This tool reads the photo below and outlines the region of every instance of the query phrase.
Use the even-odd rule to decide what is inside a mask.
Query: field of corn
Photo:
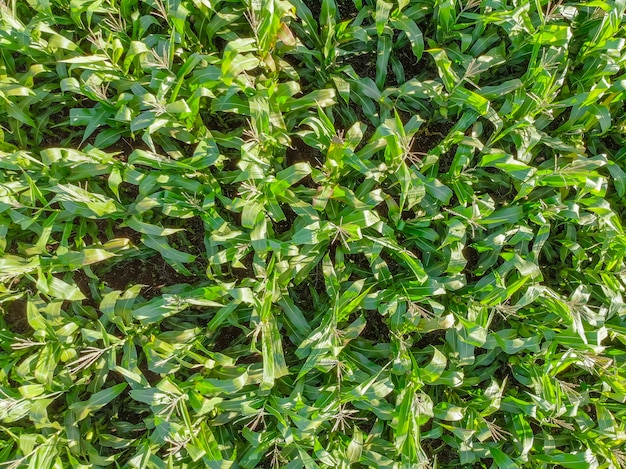
[[[0,0],[0,469],[175,468],[357,468],[626,469],[626,233],[626,0]]]

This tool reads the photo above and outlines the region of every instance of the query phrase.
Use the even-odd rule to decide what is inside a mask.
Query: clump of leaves
[[[50,1],[0,3],[0,432],[0,460],[6,467],[186,467],[450,467],[625,468],[626,337],[624,199],[626,188],[624,133],[625,2],[489,1],[262,0],[219,2],[180,0],[68,2]]]

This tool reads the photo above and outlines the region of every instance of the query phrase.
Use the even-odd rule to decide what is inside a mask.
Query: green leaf
[[[495,447],[490,447],[489,451],[495,463],[499,469],[514,469],[520,466],[512,460],[512,459],[499,449]]]
[[[619,197],[623,197],[626,193],[626,174],[617,163],[610,162],[607,168],[613,179],[612,180],[614,186]]]
[[[187,268],[182,264],[193,262],[196,258],[196,256],[185,252],[180,251],[171,247],[165,238],[157,236],[146,235],[148,236],[142,236],[142,241],[144,245],[159,252],[167,262],[179,272],[189,275],[191,274]]]
[[[69,409],[74,412],[76,422],[80,422],[86,418],[91,414],[97,411],[111,402],[125,390],[128,385],[125,383],[121,383],[93,394],[86,401],[80,402],[76,402],[70,405]]]
[[[391,20],[392,25],[396,28],[404,32],[410,41],[412,51],[415,57],[415,62],[419,62],[421,60],[424,50],[424,40],[422,32],[414,21],[403,14],[398,17]]]
[[[466,89],[462,87],[456,87],[450,96],[450,101],[462,107],[467,106],[482,115],[486,115],[489,109],[489,101],[478,93]]]
[[[133,216],[127,219],[126,222],[127,226],[140,233],[154,237],[158,237],[167,236],[185,230],[181,228],[164,228],[154,225],[140,221],[138,218]]]
[[[242,389],[248,380],[248,373],[244,371],[240,374],[232,379],[216,379],[208,378],[196,380],[193,387],[201,393],[209,396],[225,394],[231,394]]]
[[[381,36],[383,32],[393,5],[394,4],[386,2],[383,0],[376,0],[376,11],[375,16],[376,30],[378,35]]]
[[[436,383],[437,380],[441,375],[445,369],[447,364],[447,360],[444,354],[440,352],[437,348],[433,347],[434,352],[433,357],[429,364],[424,367],[420,369],[419,373],[421,380],[425,383],[429,384]]]

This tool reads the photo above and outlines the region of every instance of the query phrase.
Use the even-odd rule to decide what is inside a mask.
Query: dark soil
[[[128,227],[115,226],[111,229],[103,225],[108,221],[102,220],[98,222],[98,241],[103,244],[113,239],[121,238],[122,239],[129,239],[135,247],[141,245],[141,233],[138,232]]]
[[[444,153],[439,157],[438,166],[439,173],[442,174],[448,173],[450,169],[455,156],[456,152],[458,148],[458,145],[453,145],[451,149]]]
[[[117,227],[113,229],[114,238],[125,238],[130,240],[135,246],[139,246],[141,243],[141,233],[138,232],[128,227]]]
[[[498,168],[490,166],[485,166],[487,167],[481,167],[482,170],[489,174],[493,174],[495,175],[500,174],[500,170]]]
[[[118,412],[118,416],[119,420],[129,423],[133,425],[138,425],[143,422],[143,418],[141,416],[142,412],[138,410],[140,409],[133,408],[133,400],[129,398],[127,399],[130,400],[130,406],[122,405],[121,404],[120,409]]]
[[[205,234],[205,229],[203,220],[199,217],[193,217],[187,219],[181,220],[182,226],[180,226],[186,230],[176,233],[175,239],[176,249],[198,256],[196,262],[197,265],[199,260],[204,260],[203,256],[206,254],[206,249],[204,244]]]
[[[436,454],[438,464],[449,464],[454,460],[458,459],[458,454],[451,448],[439,438],[432,440],[425,440],[422,445],[425,451],[430,457],[432,460]]]
[[[137,200],[139,196],[139,186],[132,184],[122,181],[119,187],[120,196],[124,196],[133,201]]]
[[[618,141],[620,136],[616,135],[608,135],[600,139],[604,145],[610,152],[613,156],[623,148],[622,144]]]
[[[453,465],[467,469],[484,469],[492,466],[493,460],[490,458],[484,459],[471,465],[467,464],[462,466],[458,463],[459,458],[458,453],[440,439],[428,440],[423,443],[423,448],[432,461],[436,455],[438,464],[447,465]],[[443,445],[444,445],[441,449],[437,449]]]
[[[61,128],[61,125],[69,123],[69,112],[70,106],[61,106],[57,111],[50,114],[48,118],[48,123],[46,130],[47,134],[43,135],[40,144],[42,148],[50,148],[59,147],[62,142],[70,137],[70,134],[65,130]]]
[[[355,18],[358,14],[359,11],[352,0],[337,0],[337,5],[341,20],[347,20]]]
[[[308,279],[290,288],[290,297],[299,308],[304,312],[313,312],[315,309],[315,297],[311,290],[312,288],[319,298],[324,298],[326,295],[324,279],[321,263],[318,263],[309,274]]]
[[[408,41],[404,46],[398,49],[393,52],[395,56],[403,66],[405,78],[407,81],[412,79],[424,72],[424,65],[419,63],[411,48],[411,45]],[[392,77],[392,72],[387,75]],[[398,85],[402,85],[404,83],[398,83]]]
[[[466,265],[462,272],[466,277],[469,284],[481,278],[475,275],[475,270],[478,265],[479,259],[480,257],[476,249],[470,246],[466,246],[462,251],[463,255],[467,261]]]
[[[474,469],[480,469],[493,467],[493,459],[489,458],[485,458],[487,459],[483,459],[479,462],[474,463],[473,468]]]
[[[386,202],[384,201],[377,205],[375,210],[378,214],[383,220],[389,220],[389,208]]]
[[[310,287],[306,282],[303,282],[298,285],[294,286],[290,293],[290,297],[294,302],[302,311],[306,312],[310,312],[314,311],[315,307],[314,302],[314,298],[311,292]]]
[[[356,271],[361,272],[367,274],[371,273],[371,269],[370,264],[366,257],[364,253],[358,253],[356,254],[349,254],[345,255],[345,261],[347,266],[351,268],[352,271]]]
[[[417,349],[421,350],[425,349],[429,346],[444,345],[446,332],[445,330],[438,330],[427,333],[413,346]]]
[[[239,328],[235,326],[230,325],[220,329],[218,336],[215,339],[214,344],[212,350],[218,352],[222,352],[234,344],[237,339],[241,336],[242,332]]]
[[[291,141],[291,146],[287,148],[285,156],[285,166],[288,167],[297,163],[308,162],[312,167],[319,168],[323,165],[324,157],[319,150],[308,145],[298,136],[292,136]]]
[[[413,209],[411,210],[403,210],[400,216],[401,220],[406,221],[410,221],[416,218],[416,214],[414,210]]]
[[[233,267],[232,275],[236,278],[242,280],[249,278],[254,278],[256,277],[253,266],[254,260],[254,251],[250,250],[245,256],[240,259],[241,264],[243,264],[245,268],[241,268]]]
[[[216,111],[214,112],[201,112],[202,119],[207,129],[225,133],[229,133],[229,129],[235,130],[247,127],[247,123],[246,118],[240,115],[228,112]],[[248,75],[254,75],[255,71],[248,71]]]
[[[237,361],[237,364],[250,364],[261,363],[263,362],[263,358],[261,354],[257,353],[253,353],[248,355],[239,357]]]
[[[365,311],[366,325],[363,331],[361,332],[360,337],[370,340],[376,343],[389,343],[390,339],[390,333],[389,328],[383,316],[376,311],[369,311]]]
[[[595,406],[591,405],[587,405],[589,406],[584,407],[585,412],[587,413],[592,420],[596,421],[597,419],[597,415]]]
[[[90,306],[94,308],[98,308],[98,302],[94,298],[90,288],[90,282],[91,280],[83,270],[77,270],[73,275],[73,279],[76,284],[81,292],[86,296],[86,299],[81,303],[85,306]]]
[[[188,277],[175,271],[168,263],[164,261],[160,255],[157,255],[145,260],[140,259],[136,259],[120,262],[114,265],[105,272],[95,272],[99,277],[101,282],[105,283],[110,289],[123,291],[134,285],[141,284],[146,285],[141,294],[145,299],[149,300],[161,295],[160,290],[165,287],[173,285],[193,282],[193,278]]]
[[[429,123],[425,126],[421,127],[414,137],[411,151],[418,153],[427,153],[440,144],[450,131],[454,125],[453,123],[445,121],[447,122],[439,123],[433,122]]]
[[[392,276],[393,276],[406,271],[407,269],[400,264],[393,256],[382,250],[380,257],[384,260],[387,265]]]
[[[281,235],[288,231],[292,227],[297,215],[287,204],[281,204],[281,209],[285,215],[286,219],[278,222],[274,222],[273,226],[274,228],[274,233],[277,235]]]
[[[26,307],[27,303],[25,299],[20,298],[9,302],[2,306],[2,315],[7,325],[12,332],[16,334],[26,334],[30,329],[27,319]]]
[[[234,172],[237,176],[241,170],[238,168],[239,157],[235,155],[229,155],[224,159],[222,160],[221,165],[221,171],[226,172]]]
[[[361,430],[362,431],[366,434],[369,434],[376,422],[377,418],[373,413],[368,412],[366,415],[367,416],[367,420],[362,420],[358,421],[358,425]]]
[[[513,184],[509,185],[499,184],[492,192],[494,199],[502,204],[503,202],[510,203],[515,196],[514,188]]]
[[[359,122],[365,124],[365,129],[363,133],[363,137],[354,150],[355,153],[361,150],[369,141],[375,130],[375,125],[368,125],[368,123],[374,123],[365,113],[363,107],[352,102],[348,105],[341,101],[340,101],[337,108],[345,128],[350,128],[354,123]]]
[[[377,79],[376,78],[376,56],[375,52],[367,52],[365,53],[361,53],[357,55],[354,55],[345,61],[345,63],[351,65],[357,74],[362,78],[367,77],[373,80]]]
[[[232,201],[233,200],[238,197],[238,185],[234,184],[222,184],[221,187],[221,194]]]
[[[322,5],[320,0],[314,0],[310,1],[304,2],[306,6],[307,5],[311,12],[315,20],[319,22],[319,18],[321,13],[321,9]]]
[[[352,19],[357,16],[358,12],[352,0],[337,0],[337,9],[342,21]],[[316,21],[319,23],[319,19],[321,14],[322,4],[321,0],[311,0],[303,2],[307,5]]]
[[[297,163],[307,163],[313,168],[321,168],[325,159],[325,158],[319,150],[308,145],[298,136],[292,136],[291,141],[291,146],[286,149],[285,158],[285,167],[291,166]],[[317,186],[310,175],[308,175],[299,181],[296,186],[300,185],[311,188],[316,188]]]
[[[130,142],[128,138],[122,137],[117,142],[112,145],[103,149],[105,151],[109,153],[116,152],[120,153],[115,158],[121,161],[127,162],[130,155],[135,149],[150,150],[143,140],[138,139]]]
[[[497,379],[501,381],[502,381],[507,377],[510,375],[510,371],[511,371],[506,360],[500,360],[500,364],[499,365],[493,372],[493,376]]]
[[[143,362],[139,364],[139,369],[143,376],[144,376],[151,386],[155,386],[161,379],[161,377],[159,374],[155,373],[148,368],[148,364],[145,362]]]
[[[290,337],[284,327],[280,326],[281,336],[283,337],[282,341],[283,353],[287,367],[297,366],[301,366],[301,362],[300,358],[296,356],[296,351],[301,343],[292,334]],[[287,394],[291,391],[288,390],[284,392]],[[281,381],[282,385],[285,383]]]
[[[561,112],[556,118],[552,120],[548,126],[543,129],[548,133],[552,133],[555,131],[568,120],[570,112],[566,111]]]

